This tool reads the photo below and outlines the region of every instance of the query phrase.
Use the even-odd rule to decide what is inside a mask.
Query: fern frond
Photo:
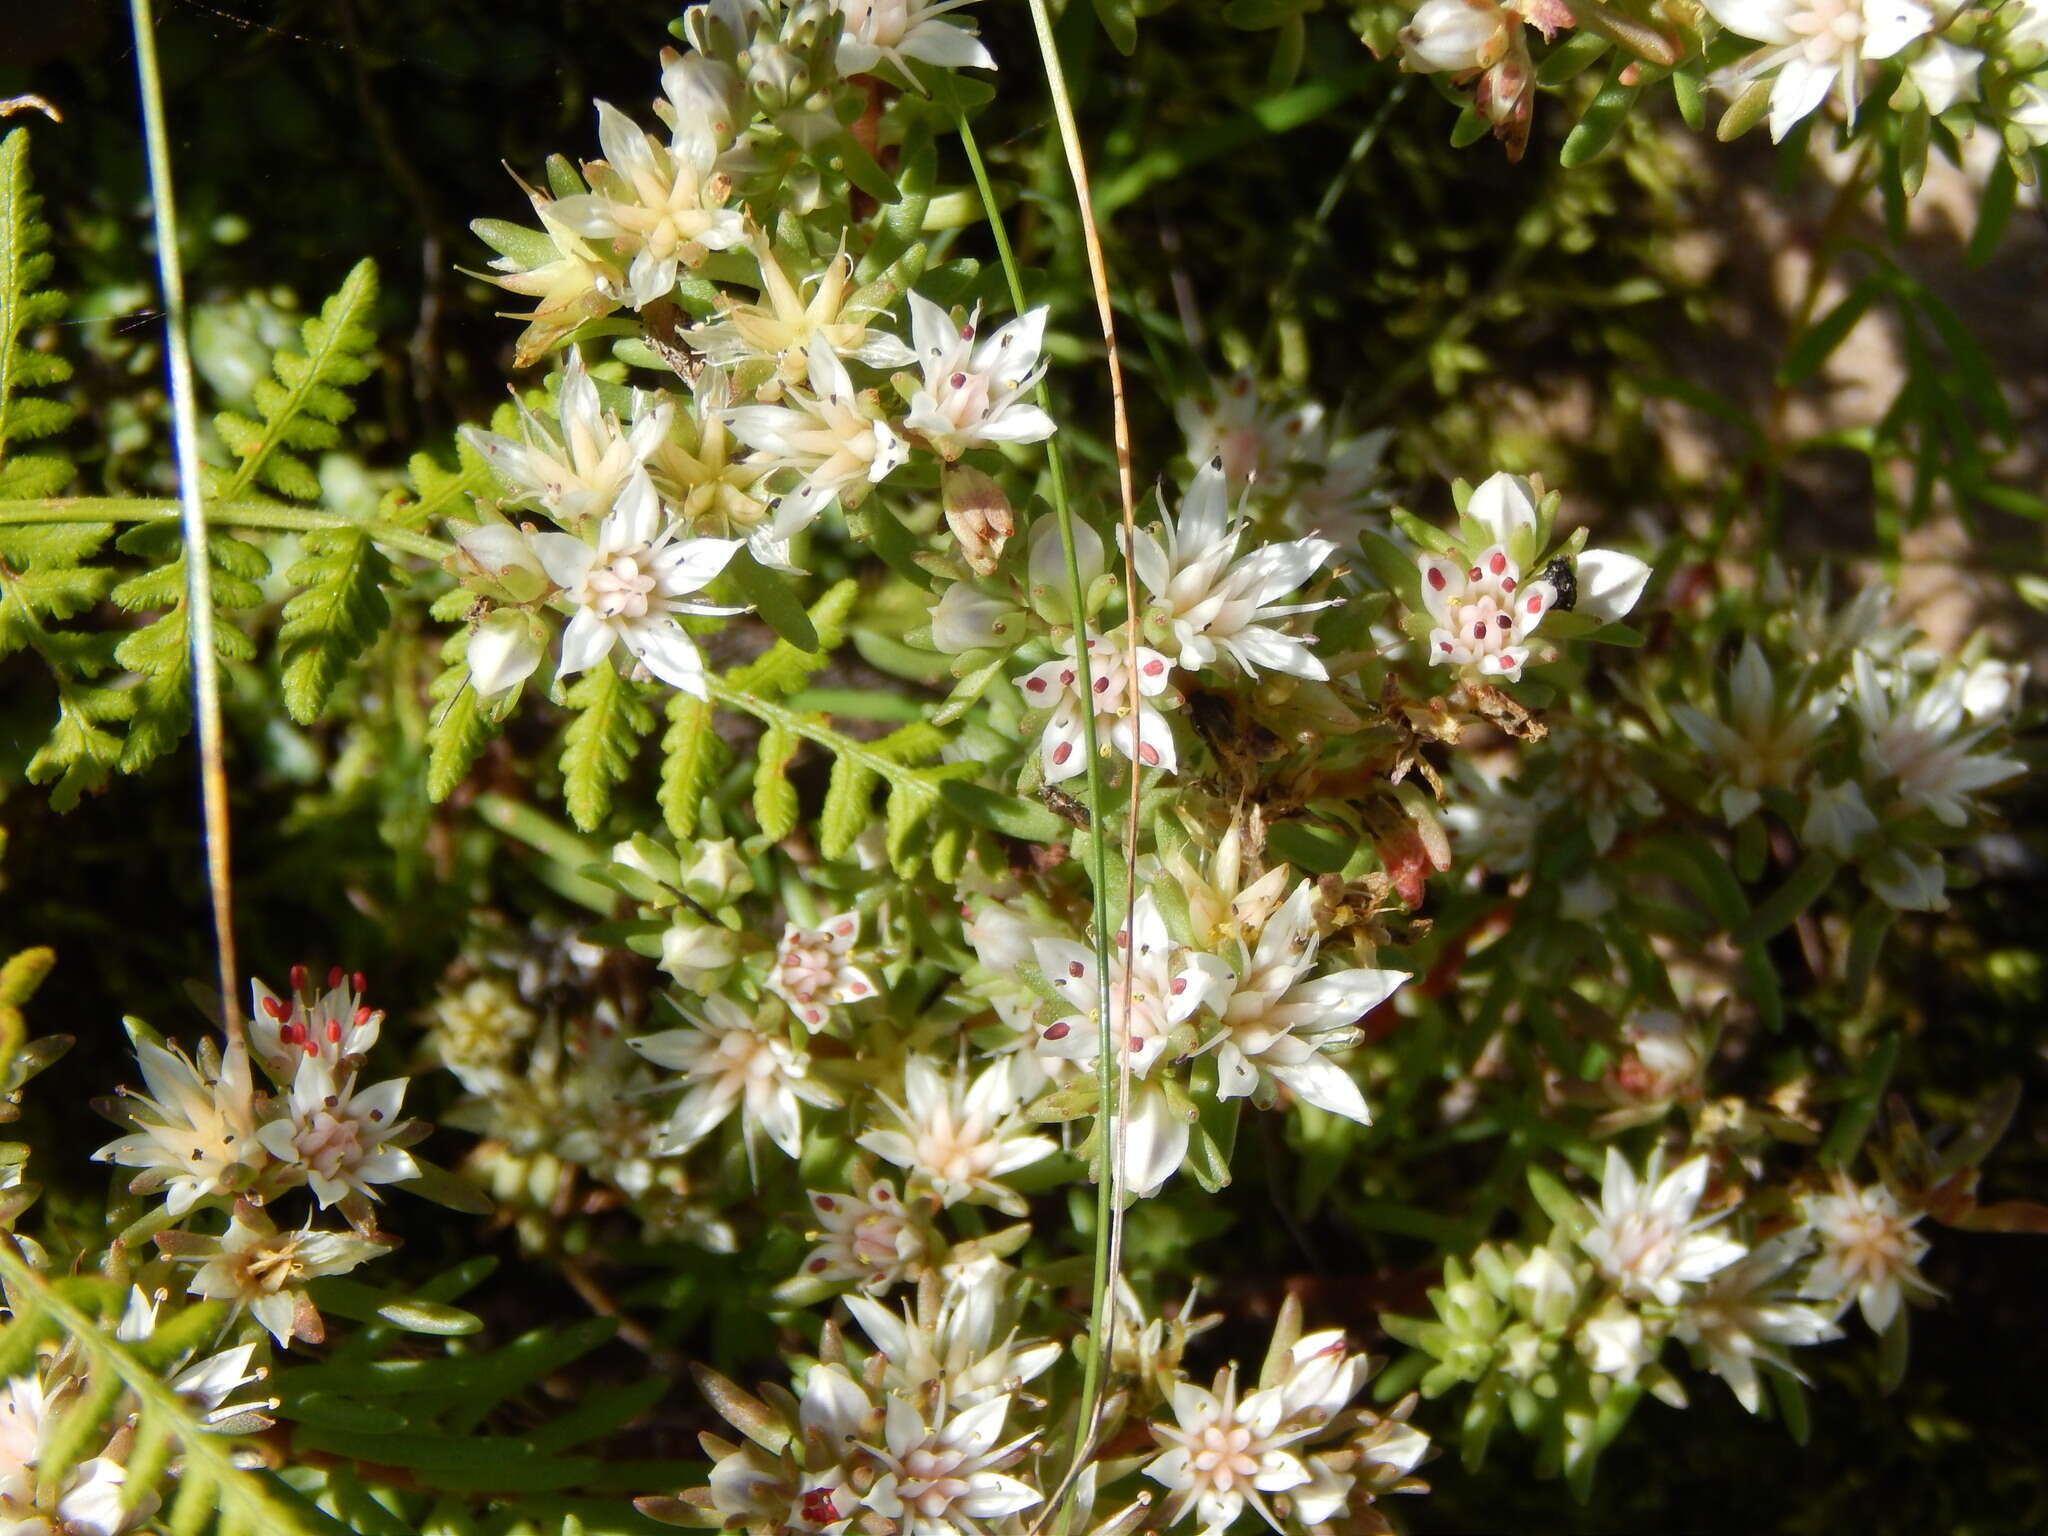
[[[132,714],[118,769],[124,773],[138,772],[176,744],[190,727],[191,650],[185,588],[185,546],[179,526],[161,522],[132,528],[115,541],[119,551],[152,562],[151,568],[113,588],[112,601],[132,613],[164,608],[156,619],[123,637],[113,651],[115,662],[142,678],[132,692]],[[246,661],[255,655],[255,642],[231,620],[231,611],[253,607],[262,600],[260,582],[271,569],[267,556],[252,544],[216,530],[208,540],[215,614],[215,654],[225,661]]]
[[[53,290],[34,291],[51,270],[52,258],[41,249],[50,236],[47,226],[37,217],[40,199],[32,194],[28,163],[28,133],[17,128],[0,141],[0,499],[30,499],[56,495],[75,473],[69,461],[57,455],[19,455],[8,452],[13,443],[51,436],[69,426],[74,413],[69,403],[23,393],[63,382],[70,377],[70,365],[60,357],[30,349],[24,333],[55,318],[64,309],[65,296]]]
[[[344,391],[370,374],[375,336],[366,322],[378,292],[375,263],[366,258],[355,266],[341,286],[302,327],[303,353],[278,352],[272,360],[276,379],[259,380],[253,391],[261,422],[233,412],[222,412],[214,418],[221,437],[242,462],[231,475],[216,477],[207,494],[215,500],[236,500],[262,483],[295,501],[318,501],[321,488],[311,468],[292,451],[317,451],[335,446],[339,440],[338,425],[354,412],[354,404]]]
[[[600,663],[568,689],[565,702],[579,713],[568,727],[562,759],[565,804],[580,831],[594,832],[610,812],[613,790],[627,777],[644,738],[653,729],[653,711],[641,695],[640,686],[619,675],[608,663]]]

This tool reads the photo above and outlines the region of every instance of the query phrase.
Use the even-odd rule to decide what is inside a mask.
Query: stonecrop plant
[[[434,237],[411,345],[368,257],[302,317],[283,271],[229,278],[267,191],[218,180],[168,121],[149,3],[133,0],[142,225],[70,175],[91,105],[37,79],[0,146],[0,856],[14,957],[0,971],[0,1211],[0,1532],[10,1536],[626,1533],[680,1526],[785,1536],[1204,1536],[1519,1528],[1883,1528],[1777,1486],[1717,1506],[1654,1467],[1659,1444],[1732,1469],[1835,1447],[1868,1478],[1871,1424],[1952,1445],[1956,1327],[2020,1315],[2044,1149],[2031,649],[2041,641],[2039,378],[1964,318],[1917,219],[1936,184],[1973,263],[2027,239],[2048,127],[2048,9],[1888,0],[1375,1],[701,0],[652,19],[601,95],[570,73],[497,102],[529,140],[456,249]],[[1697,270],[1711,188],[1741,181],[1798,276],[1783,314],[1738,328]],[[406,66],[370,5],[334,41],[388,176],[443,221],[370,71]],[[2023,1531],[2048,1516],[2039,1464],[2012,1473],[1948,1529]],[[467,42],[523,81],[512,21],[478,12]],[[213,91],[181,33],[170,116]],[[1874,410],[1850,420],[1821,384],[1855,377]],[[1811,240],[1784,232],[1819,181],[1828,207]],[[465,353],[438,330],[451,303],[488,339]],[[466,401],[430,431],[406,399]]]

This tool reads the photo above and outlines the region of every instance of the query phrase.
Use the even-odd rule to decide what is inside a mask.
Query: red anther
[[[1156,747],[1149,744],[1141,744],[1139,748],[1139,759],[1145,766],[1157,766],[1162,759]]]
[[[1447,579],[1440,568],[1432,567],[1427,571],[1427,578],[1432,588],[1438,591],[1444,590],[1447,584]]]
[[[367,990],[366,975],[360,971],[355,971],[351,978],[354,991],[360,994]]]
[[[1475,567],[1470,569],[1467,577],[1472,581],[1478,581],[1482,579],[1482,572],[1479,568]]]
[[[366,1027],[372,1016],[372,1011],[368,1005],[362,1004],[357,1007],[354,1015],[353,1023],[356,1028]]]
[[[1106,676],[1102,676],[1095,679],[1092,685],[1094,692],[1099,694],[1107,692],[1110,686],[1110,679]]]
[[[1070,962],[1068,969],[1070,977],[1077,979],[1085,975],[1085,966],[1080,962]]]
[[[949,383],[953,389],[963,389],[967,382],[967,375],[963,372],[956,372],[950,376]]]
[[[338,1045],[342,1037],[341,1023],[337,1020],[330,1020],[327,1029],[327,1038],[329,1043]]]
[[[341,968],[337,965],[330,968],[326,984],[331,988],[340,985],[344,974]]]
[[[819,1525],[836,1523],[841,1517],[834,1501],[834,1492],[830,1489],[813,1489],[804,1493],[801,1498],[801,1514],[806,1521]]]
[[[1507,563],[1506,556],[1502,552],[1494,551],[1487,564],[1494,575],[1499,576],[1505,571]]]
[[[811,1260],[807,1267],[812,1274],[819,1274],[824,1272],[830,1267],[827,1259],[820,1257]]]
[[[1048,1027],[1043,1034],[1043,1039],[1054,1042],[1064,1039],[1071,1031],[1071,1026],[1064,1022],[1058,1022]]]
[[[280,1030],[280,1040],[285,1044],[295,1046],[300,1043],[301,1029],[297,1024],[284,1024]]]
[[[1529,598],[1526,605],[1527,611],[1533,615],[1542,612],[1543,602],[1541,595],[1537,594]]]
[[[307,968],[302,964],[291,966],[290,975],[291,987],[296,991],[303,991],[307,984]]]
[[[814,1197],[814,1202],[821,1211],[830,1212],[837,1209],[837,1203],[830,1195],[820,1194]]]
[[[1062,742],[1055,749],[1052,760],[1056,766],[1063,765],[1071,755],[1073,748],[1071,743]]]
[[[263,1001],[263,1009],[272,1019],[281,1023],[289,1017],[291,1012],[290,1007],[278,998],[266,996]]]
[[[1165,671],[1165,662],[1156,659],[1145,664],[1142,669],[1143,675],[1156,677]]]
[[[308,1034],[303,1041],[304,1053],[310,1057],[316,1057],[320,1054],[318,1044]]]
[[[1025,686],[1028,690],[1035,693],[1044,691],[1048,685],[1044,679],[1034,677],[1026,680]]]
[[[1170,985],[1171,995],[1180,996],[1185,992],[1187,983],[1185,978],[1175,978]]]
[[[1502,587],[1504,592],[1511,593],[1516,589],[1517,583],[1515,579],[1511,577],[1505,577],[1502,581]]]

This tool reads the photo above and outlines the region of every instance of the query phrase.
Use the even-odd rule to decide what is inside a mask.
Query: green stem
[[[723,678],[707,675],[706,682],[713,702],[751,715],[765,725],[777,727],[849,760],[894,786],[922,787],[919,772],[833,729],[815,717],[735,687]]]
[[[1114,1217],[1113,1137],[1107,1132],[1119,1110],[1111,1028],[1108,845],[1103,814],[1107,801],[1093,708],[1082,710],[1087,758],[1088,805],[1093,833],[1089,839],[1089,874],[1096,912],[1094,943],[1098,984],[1098,1074],[1099,1116],[1096,1227],[1089,1349],[1083,1359],[1082,1409],[1076,1420],[1068,1482],[1076,1476],[1091,1439],[1109,1351],[1110,1241]],[[1081,696],[1093,699],[1083,600],[1070,504],[1060,454],[1055,446],[1047,445],[1053,509],[1061,537],[1075,622],[1075,655]],[[963,115],[958,128],[984,205],[1017,313],[1027,308],[1018,267],[975,137]],[[1038,386],[1038,403],[1050,413],[1050,392],[1042,379]]]
[[[213,501],[205,507],[205,517],[210,525],[284,531],[358,529],[385,547],[437,562],[453,554],[453,545],[411,529],[375,522],[359,522],[340,514],[261,501]],[[178,522],[183,515],[179,503],[156,499],[127,497],[77,497],[40,500],[0,500],[0,526],[103,522]]]
[[[194,684],[194,702],[201,767],[201,799],[224,1028],[231,1045],[240,1041],[239,976],[232,925],[230,837],[207,521],[201,491],[202,466],[167,129],[155,45],[150,0],[131,0],[130,13],[135,42],[165,327],[173,435],[186,547],[186,602]]]

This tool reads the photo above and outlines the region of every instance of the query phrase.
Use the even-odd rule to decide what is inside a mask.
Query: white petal
[[[1618,620],[1629,612],[1640,598],[1652,570],[1647,563],[1631,555],[1606,549],[1586,549],[1574,561],[1574,572],[1579,588],[1575,610],[1609,622]]]
[[[1497,471],[1474,490],[1467,504],[1466,513],[1491,531],[1494,541],[1504,546],[1512,544],[1514,534],[1523,528],[1533,528],[1537,518],[1532,486],[1525,478]]]
[[[1864,0],[1862,8],[1864,32],[1859,51],[1864,60],[1882,60],[1892,57],[1908,44],[1932,30],[1934,17],[1929,10],[1909,0]]]
[[[593,666],[609,654],[617,637],[616,631],[602,620],[592,608],[579,608],[565,630],[562,642],[559,676],[569,676]]]
[[[562,532],[542,532],[528,536],[531,547],[552,583],[566,590],[572,590],[580,584],[598,558],[596,550],[582,540]]]
[[[1780,141],[1801,120],[1817,108],[1828,95],[1837,74],[1834,64],[1815,63],[1796,53],[1785,62],[1771,90],[1770,133],[1774,142]]]
[[[691,639],[679,626],[672,623],[634,629],[627,636],[627,646],[652,674],[680,690],[698,698],[708,698],[703,659]]]
[[[1795,41],[1796,36],[1785,23],[1795,7],[1786,0],[1703,0],[1706,9],[1721,26],[1740,36],[1771,44],[1786,44]]]
[[[659,563],[662,572],[661,589],[666,595],[679,595],[701,589],[723,572],[741,545],[741,541],[711,538],[687,538],[665,549]]]
[[[1371,1125],[1371,1117],[1363,1095],[1354,1079],[1327,1056],[1317,1054],[1297,1064],[1270,1066],[1273,1076],[1286,1085],[1302,1100],[1320,1109],[1342,1116],[1362,1125]]]

